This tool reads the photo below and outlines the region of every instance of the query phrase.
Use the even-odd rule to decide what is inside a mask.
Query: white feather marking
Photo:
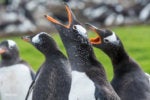
[[[80,25],[74,25],[73,28],[74,29],[78,31],[78,33],[85,37],[87,37],[86,31],[87,32],[85,28]]]
[[[22,64],[18,64],[14,65],[0,68],[0,99],[3,100],[24,100],[30,85],[32,81],[32,80],[29,69],[28,67]],[[28,99],[31,100],[31,99],[32,98]]]
[[[95,95],[94,97],[95,90],[95,86],[93,82],[94,81],[91,81],[85,73],[74,71],[72,71],[72,81],[71,88],[69,96],[69,100],[95,100]]]
[[[103,39],[107,39],[109,42],[113,42],[117,41],[117,38],[114,32],[111,33],[113,34]]]
[[[44,32],[42,32],[38,34],[32,38],[32,42],[35,43],[40,43],[39,35],[40,36],[42,34],[47,34]]]
[[[32,38],[32,42],[35,43],[39,43],[40,42],[39,35],[41,34],[38,34]]]
[[[15,46],[17,44],[12,40],[8,40],[7,39],[9,48],[11,48]]]

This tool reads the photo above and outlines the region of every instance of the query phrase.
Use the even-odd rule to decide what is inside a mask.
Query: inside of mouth
[[[101,38],[98,36],[94,38],[90,38],[91,45],[92,44],[101,44]]]
[[[89,39],[92,45],[93,44],[101,44],[102,41],[101,38],[94,27],[89,27],[92,32],[95,33],[96,33],[97,36],[95,38],[91,38]]]

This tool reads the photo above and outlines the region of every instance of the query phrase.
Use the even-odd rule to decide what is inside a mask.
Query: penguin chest
[[[24,100],[30,85],[32,81],[31,74],[30,76],[30,71],[27,66],[20,64],[16,64],[16,65],[4,67],[2,68],[0,68],[0,99],[3,100]]]
[[[69,100],[95,100],[95,86],[92,80],[90,80],[88,76],[84,73],[82,72],[72,71],[72,81],[71,88],[69,96]]]

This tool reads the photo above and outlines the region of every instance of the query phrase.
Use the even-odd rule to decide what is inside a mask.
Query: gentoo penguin
[[[92,25],[88,24],[89,28],[99,36],[90,40],[94,47],[96,47],[100,49],[109,56],[112,62],[114,74],[114,76],[111,82],[112,85],[115,90],[122,100],[150,100],[150,90],[149,79],[137,63],[136,61],[135,61],[130,57],[129,56],[125,50],[123,45],[121,41],[117,35],[113,32],[109,30],[103,29],[99,29]]]
[[[48,34],[44,32],[41,32],[37,34],[32,36],[24,36],[23,39],[24,40],[29,42],[41,52],[45,57],[45,61],[40,68],[40,69],[37,74],[36,77],[33,87],[33,91],[32,100],[68,100],[68,96],[70,91],[71,85],[71,72],[69,64],[67,59],[59,49],[56,44],[52,37],[51,38]]]
[[[16,44],[13,40],[5,40],[0,43],[0,53],[1,57],[0,68],[0,100],[24,100],[25,98],[30,85],[33,79],[35,74],[34,73],[26,62],[22,60],[19,56],[19,52],[18,48]],[[30,98],[29,100],[31,100]]]
[[[77,20],[73,14],[70,8],[67,5],[65,6],[68,13],[68,17],[69,23],[66,25],[63,24],[51,17],[47,15],[45,16],[49,21],[53,23],[58,31],[64,45],[66,49],[69,60],[71,64],[72,70],[72,81],[71,90],[69,96],[69,100],[120,100],[118,96],[114,91],[107,79],[106,76],[105,71],[102,65],[102,64],[97,61],[95,56],[91,45],[87,37],[86,30]]]

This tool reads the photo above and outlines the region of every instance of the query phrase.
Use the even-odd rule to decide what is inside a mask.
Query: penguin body
[[[85,73],[76,71],[72,71],[72,85],[69,97],[69,100],[78,100],[76,99],[82,100],[86,99],[87,100],[95,100],[95,95],[94,97],[95,93],[95,85],[92,80],[89,79],[89,78]],[[86,84],[87,88],[84,88]],[[88,96],[88,97],[85,96],[89,95]],[[86,92],[89,91],[91,92]],[[87,93],[89,94],[86,94]]]
[[[67,5],[65,6],[68,13],[68,17],[69,23],[66,25],[63,24],[59,22],[53,18],[47,15],[45,17],[54,24],[59,33],[59,34],[66,49],[67,53],[72,69],[72,82],[71,89],[69,97],[70,97],[69,100],[120,100],[116,93],[115,93],[113,89],[109,83],[106,78],[105,72],[102,65],[97,61],[90,43],[89,42],[87,38],[86,30],[77,20],[73,14],[70,8]],[[98,89],[99,93],[96,97],[95,94],[96,89]],[[106,90],[108,89],[109,91]]]
[[[55,42],[47,33],[43,32],[40,33],[34,36],[29,36],[23,37],[23,39],[28,41],[34,46],[41,52],[43,53],[45,57],[45,61],[40,68],[40,69],[37,74],[36,77],[33,88],[33,97],[32,95],[33,100],[68,100],[69,90],[70,92],[71,82],[70,67],[67,59],[61,52],[58,48]]]
[[[1,82],[0,87],[1,87],[0,90],[1,100],[24,100],[27,93],[29,87],[32,81],[32,78],[30,74],[30,71],[26,65],[22,64],[16,64],[12,66],[6,66],[8,67],[4,66],[3,68],[0,68],[0,84]],[[31,100],[30,98],[29,100]]]
[[[28,89],[31,83],[34,78],[34,73],[30,68],[25,61],[21,60],[19,56],[19,52],[17,46],[15,42],[11,40],[7,40],[0,43],[0,49],[1,59],[2,57],[0,64],[0,99],[3,100],[24,100],[26,96]],[[32,98],[28,99],[31,100],[31,99]]]
[[[93,45],[94,46],[100,49],[109,56],[112,62],[114,74],[114,76],[111,82],[112,85],[115,90],[122,100],[149,100],[150,98],[150,90],[149,79],[144,72],[137,63],[136,61],[135,61],[130,57],[129,56],[125,50],[121,41],[117,35],[113,32],[112,31],[103,29],[103,30],[96,28],[95,26],[89,25],[89,26],[92,30],[98,34],[98,37],[91,39],[90,40],[90,41]]]

